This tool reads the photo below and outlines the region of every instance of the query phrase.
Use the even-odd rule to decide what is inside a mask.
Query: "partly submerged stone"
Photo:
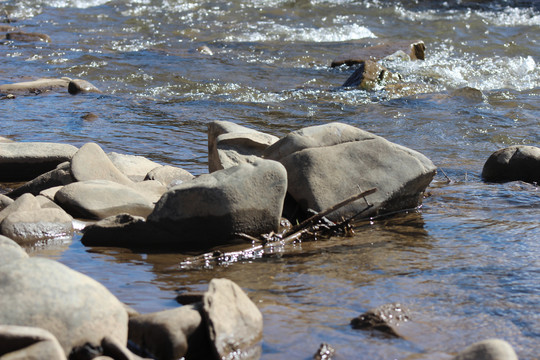
[[[404,323],[410,320],[409,312],[399,304],[386,304],[368,311],[351,320],[351,325],[354,329],[371,330],[375,330],[392,337],[403,337],[400,333],[399,326]]]
[[[401,53],[412,60],[424,60],[425,56],[425,45],[423,41],[419,40],[413,41],[394,41],[382,44],[356,49],[338,56],[332,61],[331,66],[334,67],[344,65],[351,66],[367,60],[376,61],[389,57],[397,53]]]
[[[485,181],[496,182],[503,182],[520,180],[531,183],[540,183],[540,148],[532,146],[519,145],[515,145],[497,151],[492,154],[485,163],[482,172],[482,177]]]
[[[506,341],[499,339],[486,339],[488,340],[481,341],[471,345],[462,351],[451,360],[519,360],[512,346]]]
[[[59,263],[45,258],[29,258],[12,262],[0,267],[0,304],[0,324],[36,327],[42,328],[52,333],[60,343],[66,355],[70,353],[74,348],[89,344],[98,346],[106,335],[124,344],[127,342],[127,328],[128,320],[126,311],[121,303],[103,286],[94,280]]]
[[[48,208],[28,211],[17,211],[7,216],[0,224],[0,232],[4,235],[12,239],[21,244],[33,243],[40,240],[45,240],[55,238],[72,238],[73,232],[72,217],[64,211],[60,209]]]
[[[9,143],[0,143],[0,181],[25,181],[33,179],[38,176],[54,169],[61,163],[71,160],[72,156],[76,153],[78,149],[72,145],[55,143],[33,142],[11,142]]]
[[[76,182],[65,186],[56,193],[54,200],[75,217],[91,219],[103,219],[107,217],[123,213],[146,217],[152,212],[154,205],[149,199],[132,188],[112,181],[102,180],[91,180]]]
[[[189,345],[195,343],[204,341],[204,332],[201,328],[202,318],[198,306],[189,305],[168,310],[135,316],[129,319],[129,340],[133,342],[145,351],[152,354],[155,359],[179,359],[185,356],[188,351]]]
[[[6,35],[6,39],[8,40],[26,42],[34,42],[38,41],[47,42],[51,42],[51,39],[49,35],[40,33],[28,32],[24,32],[18,31],[16,32],[8,32]]]
[[[204,248],[227,243],[238,233],[245,233],[257,236],[278,229],[287,186],[287,175],[284,167],[276,161],[259,160],[253,164],[242,164],[231,168],[200,176],[195,179],[172,188],[163,195],[148,218],[148,222],[176,235],[180,243]]]
[[[211,172],[235,166],[241,163],[251,163],[261,156],[264,150],[269,146],[279,140],[277,137],[267,134],[227,121],[213,121],[208,125],[209,171]]]
[[[67,78],[43,78],[35,80],[8,84],[0,85],[0,93],[19,94],[23,95],[26,94],[38,94],[50,91],[55,91],[67,89],[68,86],[71,79]]]
[[[38,327],[31,327],[11,325],[0,325],[0,359],[13,360],[21,360],[25,359],[32,360],[66,360],[66,355],[58,341],[49,331]]]
[[[366,198],[373,206],[367,210],[365,201],[361,199],[337,210],[328,216],[331,221],[360,214],[364,217],[417,207],[421,204],[423,192],[436,173],[436,168],[430,160],[420,153],[397,144],[392,143],[381,137],[346,124],[332,123],[324,125],[309,127],[290,133],[265,151],[265,158],[278,160],[286,167],[288,178],[288,192],[305,212],[310,209],[318,212],[322,211],[365,190],[376,188],[377,192]]]
[[[73,95],[75,95],[81,93],[101,93],[101,91],[95,86],[89,82],[85,80],[79,79],[74,79],[69,82],[68,87],[68,92]]]
[[[366,90],[373,90],[380,86],[384,86],[389,82],[395,82],[400,80],[399,76],[393,74],[387,69],[379,63],[369,60],[359,62],[358,67],[350,77],[346,80],[342,86],[346,88],[351,87],[360,88]]]
[[[78,181],[95,180],[106,180],[126,185],[131,185],[134,183],[116,167],[107,155],[97,143],[86,143],[74,154],[71,163],[71,172],[74,179]]]

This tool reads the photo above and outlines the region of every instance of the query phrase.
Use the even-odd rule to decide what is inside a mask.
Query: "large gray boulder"
[[[43,328],[53,334],[59,342],[67,356],[73,348],[80,347],[87,343],[97,347],[105,336],[111,337],[123,344],[127,343],[128,323],[127,313],[121,302],[116,299],[106,288],[94,280],[59,263],[45,258],[31,258],[11,262],[0,267],[0,304],[0,324]]]
[[[486,339],[488,340],[481,341],[471,345],[462,351],[451,360],[519,360],[512,346],[506,341],[498,339]]]
[[[172,188],[163,195],[148,218],[148,222],[177,235],[179,242],[196,247],[207,247],[227,243],[237,233],[256,235],[278,230],[279,223],[287,187],[287,175],[284,167],[276,161],[259,160],[253,164],[243,164],[230,168],[201,176],[191,181]]]
[[[70,170],[70,162],[65,162],[58,165],[56,168],[37,177],[23,185],[15,189],[8,194],[10,197],[15,198],[20,196],[26,193],[30,193],[34,195],[38,195],[41,192],[53,187],[70,184],[73,180]]]
[[[27,259],[28,255],[16,242],[6,236],[0,235],[0,267],[10,262],[17,261],[21,259]]]
[[[190,342],[202,341],[203,333],[201,328],[202,318],[197,306],[189,305],[168,310],[135,316],[129,319],[129,340],[153,355],[157,359],[169,360],[170,359],[180,359],[186,355]],[[199,337],[195,340],[191,337]]]
[[[376,135],[342,123],[333,123],[324,125],[309,127],[290,133],[265,151],[264,157],[280,161],[287,168],[288,180],[288,191],[304,211],[310,209],[320,212],[360,192],[377,187],[377,192],[369,196],[368,201],[374,206],[361,214],[368,216],[417,207],[421,202],[423,193],[436,173],[436,168],[428,158],[418,152],[390,142]],[[364,210],[366,205],[362,199],[331,213],[328,218],[332,220],[353,216]]]
[[[160,164],[150,160],[142,156],[123,154],[112,152],[107,154],[113,165],[131,180],[137,182],[144,180],[148,172],[149,172],[157,167],[161,166]]]
[[[12,142],[10,143],[0,143],[0,181],[25,181],[30,180],[48,171],[55,169],[57,165],[70,160],[73,155],[77,152],[77,148],[71,145],[54,143],[30,142]]]
[[[36,327],[32,327],[8,325],[0,325],[0,359],[11,360],[66,360],[66,356],[58,341],[49,331]]]
[[[111,216],[123,213],[146,217],[152,212],[154,205],[151,201],[130,187],[112,181],[102,180],[91,180],[76,182],[65,186],[56,193],[54,200],[73,216],[88,219],[102,219]]]
[[[72,217],[61,209],[49,208],[41,208],[37,210],[25,211],[19,211],[9,214],[0,224],[0,233],[14,240],[20,244],[24,244],[33,243],[37,241],[58,238],[71,238],[73,235]]]
[[[485,181],[498,182],[514,181],[519,180],[531,183],[540,183],[540,148],[532,146],[519,145],[515,145],[496,151],[489,157],[484,165],[482,172],[482,177]]]
[[[168,165],[163,165],[165,166],[160,166],[153,169],[147,173],[144,180],[153,180],[158,181],[164,185],[164,186],[168,187],[172,184],[177,185],[184,182],[189,181],[195,178],[195,176],[185,170],[181,168]]]
[[[230,280],[226,279],[212,279],[209,285],[209,289],[205,294],[203,300],[203,308],[211,342],[219,359],[226,359],[233,358],[235,354],[244,353],[243,358],[258,358],[257,354],[260,352],[259,342],[262,338],[263,324],[263,317],[259,310],[256,306],[239,286]]]
[[[73,177],[76,181],[97,180],[106,180],[125,185],[130,185],[134,183],[117,168],[99,145],[95,143],[86,143],[74,154],[71,163],[71,172]]]
[[[266,148],[279,140],[277,137],[267,134],[227,121],[213,121],[208,126],[208,140],[209,172],[212,172],[237,165],[241,163],[253,163],[259,157]]]

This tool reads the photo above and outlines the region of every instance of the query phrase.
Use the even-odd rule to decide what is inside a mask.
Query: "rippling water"
[[[361,224],[353,238],[336,238],[286,247],[257,259],[198,269],[183,269],[178,266],[186,254],[135,253],[116,248],[84,248],[78,235],[72,241],[34,249],[35,255],[52,257],[99,280],[125,302],[144,312],[174,307],[176,291],[203,290],[212,277],[227,277],[237,282],[254,299],[264,315],[263,359],[309,359],[322,341],[334,346],[340,359],[445,359],[470,343],[494,336],[511,342],[521,359],[537,359],[540,355],[540,193],[533,183],[485,184],[478,178],[484,161],[495,150],[513,144],[539,145],[540,49],[540,7],[537,1],[345,1],[241,1],[117,0],[73,1],[5,0],[0,2],[0,18],[23,31],[50,34],[52,43],[27,43],[3,41],[0,45],[0,84],[41,77],[85,78],[104,93],[73,96],[55,93],[0,100],[2,135],[18,141],[54,141],[80,145],[94,140],[107,150],[142,155],[161,163],[181,166],[195,174],[207,173],[206,124],[212,120],[228,120],[279,136],[304,126],[343,121],[424,153],[442,170],[429,188],[423,207],[417,211]],[[404,96],[385,91],[345,91],[339,88],[353,70],[328,66],[339,53],[389,40],[422,39],[426,44],[426,61],[387,60],[383,63],[391,70],[402,74],[405,81],[430,88],[429,93]],[[348,321],[369,308],[396,301],[410,308],[419,332],[404,340],[392,340],[351,329]],[[213,55],[196,51],[205,44]],[[94,120],[84,120],[87,113],[98,115]]]

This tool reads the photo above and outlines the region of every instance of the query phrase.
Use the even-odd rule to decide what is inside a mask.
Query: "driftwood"
[[[337,229],[345,229],[346,233],[350,227],[350,222],[374,205],[369,203],[365,197],[376,192],[377,188],[373,188],[366,191],[361,192],[310,217],[281,234],[269,234],[263,235],[261,239],[245,234],[236,234],[240,237],[254,244],[258,243],[260,244],[244,250],[229,252],[216,251],[189,258],[184,261],[179,265],[183,268],[201,264],[207,265],[211,261],[217,261],[225,263],[233,262],[245,259],[251,259],[255,257],[260,257],[271,248],[275,246],[284,246],[301,240],[304,235],[310,234],[314,237],[321,233],[321,228],[329,230],[331,234],[338,234]],[[361,198],[365,200],[366,204],[365,208],[356,214],[338,223],[324,224],[320,223],[327,215]]]

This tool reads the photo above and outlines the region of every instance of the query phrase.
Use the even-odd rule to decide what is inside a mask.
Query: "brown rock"
[[[351,320],[351,325],[354,329],[371,330],[376,330],[392,337],[403,337],[401,336],[398,328],[400,324],[410,320],[409,312],[399,304],[386,304],[371,310]]]
[[[358,67],[350,77],[345,82],[342,86],[345,87],[356,87],[367,90],[372,90],[379,86],[383,86],[388,82],[400,80],[398,76],[393,74],[383,66],[376,62],[369,60],[360,61]]]
[[[333,60],[331,64],[332,67],[340,66],[344,64],[350,66],[369,60],[374,61],[378,61],[384,58],[392,55],[400,51],[409,56],[411,60],[424,60],[425,56],[425,46],[424,42],[420,40],[414,41],[398,41],[357,49],[347,53],[340,55]]]
[[[37,42],[35,41],[51,42],[51,39],[49,35],[38,33],[32,33],[22,32],[18,31],[20,32],[8,32],[6,35],[6,39],[9,40],[25,42]]]

